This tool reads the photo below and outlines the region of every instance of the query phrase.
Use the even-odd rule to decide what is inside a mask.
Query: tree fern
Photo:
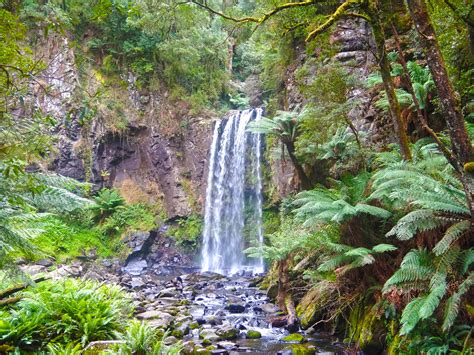
[[[294,204],[297,208],[293,211],[298,219],[303,220],[305,226],[315,225],[319,223],[327,223],[331,222],[342,223],[360,214],[368,214],[383,219],[388,218],[391,214],[385,209],[364,203],[363,195],[368,178],[347,178],[332,183],[337,187],[331,189],[323,188],[319,188],[299,193],[296,197]]]
[[[330,257],[318,267],[318,271],[324,272],[333,271],[340,266],[345,265],[344,271],[372,264],[376,260],[374,255],[396,250],[395,246],[387,244],[379,244],[370,249],[362,247],[354,248],[344,245],[332,243],[331,246],[333,249],[338,250],[337,254]]]

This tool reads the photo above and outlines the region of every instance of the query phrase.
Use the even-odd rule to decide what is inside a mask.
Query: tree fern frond
[[[404,335],[407,334],[413,330],[420,320],[420,316],[419,314],[420,310],[424,304],[425,300],[424,297],[419,297],[414,299],[407,305],[403,311],[400,322],[402,326],[400,330],[400,335]]]
[[[385,283],[383,287],[383,292],[388,292],[391,286],[399,286],[404,287],[405,282],[406,283],[418,282],[423,281],[428,281],[433,273],[433,270],[429,267],[413,265],[398,269]]]
[[[398,249],[398,248],[390,244],[378,244],[372,248],[372,251],[376,253],[382,253],[390,251],[394,251]]]
[[[437,217],[432,210],[424,209],[416,210],[409,213],[400,219],[397,223],[385,236],[395,236],[401,240],[408,240],[412,238],[416,233],[436,229],[446,224],[446,221]]]
[[[437,284],[433,287],[431,289],[428,295],[424,297],[423,303],[419,310],[419,315],[421,319],[426,319],[430,317],[434,312],[439,305],[442,299],[447,291],[447,286],[445,278],[443,279],[439,278]]]
[[[463,254],[461,259],[461,263],[460,272],[462,275],[466,273],[469,269],[470,265],[474,262],[474,248],[469,248],[471,249],[465,250],[464,249]]]
[[[459,287],[457,292],[456,292],[447,300],[445,309],[444,318],[442,326],[443,331],[447,331],[451,328],[455,321],[458,315],[459,311],[459,307],[463,296],[474,284],[474,273],[470,273],[469,275],[463,282]]]
[[[433,252],[438,256],[444,253],[449,249],[451,245],[464,235],[464,233],[470,230],[471,224],[470,220],[465,220],[454,224],[447,229],[442,239],[437,243],[433,249]]]

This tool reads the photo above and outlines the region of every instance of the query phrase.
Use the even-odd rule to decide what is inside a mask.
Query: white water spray
[[[242,251],[252,242],[262,246],[263,241],[262,218],[262,188],[261,161],[262,135],[246,132],[246,125],[252,120],[258,120],[262,117],[263,109],[255,109],[236,112],[216,124],[211,147],[208,179],[207,184],[202,257],[202,270],[217,272],[223,274],[232,274],[245,269],[259,274],[264,271],[264,265],[263,258],[248,260]]]

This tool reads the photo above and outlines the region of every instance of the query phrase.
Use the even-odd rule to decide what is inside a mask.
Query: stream
[[[170,270],[167,275],[153,276],[153,282],[147,281],[141,291],[134,294],[138,304],[136,318],[147,320],[152,325],[162,328],[173,329],[166,341],[170,344],[180,340],[184,343],[184,353],[234,354],[240,353],[259,354],[344,354],[344,345],[328,334],[307,334],[300,332],[302,338],[291,341],[283,339],[290,334],[283,326],[278,308],[272,304],[264,291],[257,288],[253,277],[244,273],[232,277],[210,272],[194,272],[182,274],[180,269]],[[247,338],[254,333],[262,336],[254,339]],[[150,292],[159,289],[155,296]],[[142,275],[143,281],[148,278]]]

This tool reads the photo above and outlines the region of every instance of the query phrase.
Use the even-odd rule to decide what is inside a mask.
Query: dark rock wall
[[[57,139],[55,151],[48,167],[61,174],[81,180],[95,183],[98,188],[107,186],[118,188],[127,200],[134,202],[146,202],[154,204],[170,217],[188,215],[193,212],[200,212],[204,200],[207,158],[212,134],[212,122],[215,117],[188,117],[186,107],[174,107],[167,100],[165,92],[141,92],[134,86],[134,78],[130,75],[122,81],[129,85],[106,85],[94,64],[86,68],[86,72],[80,75],[76,62],[76,50],[65,35],[51,34],[45,39],[40,37],[36,44],[36,56],[42,58],[48,64],[48,68],[39,79],[40,84],[33,84],[36,100],[35,104],[59,122],[53,133]],[[98,100],[93,103],[98,107],[89,121],[83,122],[86,102],[93,101],[98,94],[107,89],[102,102]],[[119,131],[111,125],[116,118],[125,122]],[[114,107],[101,109],[101,105]],[[49,87],[47,93],[42,87]]]

